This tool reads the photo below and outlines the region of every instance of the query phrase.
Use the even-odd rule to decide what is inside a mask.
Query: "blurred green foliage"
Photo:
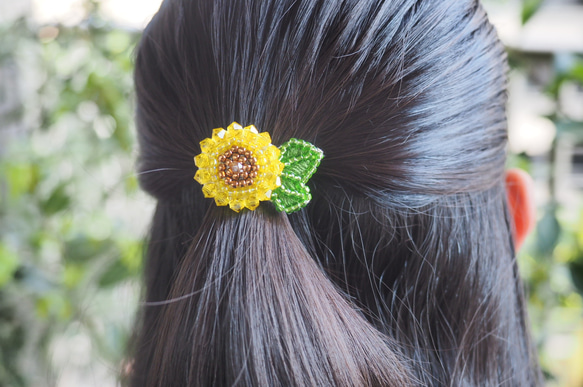
[[[100,18],[96,2],[88,1],[88,18],[75,28],[58,25],[37,27],[25,19],[0,28],[0,69],[12,66],[18,70],[15,74],[27,87],[17,93],[23,101],[22,107],[0,119],[18,123],[21,127],[9,137],[1,137],[0,184],[0,386],[17,387],[51,385],[57,378],[53,356],[59,345],[61,337],[82,332],[91,338],[93,357],[107,363],[111,374],[117,374],[123,361],[133,311],[121,307],[121,318],[115,320],[115,308],[120,309],[119,289],[137,282],[141,268],[142,244],[132,219],[145,201],[139,195],[133,170],[132,85],[132,53],[140,32],[116,28]],[[542,210],[537,229],[520,255],[520,268],[527,287],[533,331],[547,378],[559,385],[576,386],[583,382],[583,376],[560,374],[561,368],[583,362],[583,213],[573,221],[573,209],[561,207],[556,198],[552,171],[548,176],[549,202]],[[571,120],[561,109],[560,94],[564,85],[575,82],[583,85],[583,59],[572,55],[568,61],[554,61],[551,56],[541,59],[554,64],[552,76],[539,86],[556,104],[556,110],[549,117],[556,125],[558,138],[563,135],[579,136],[583,144],[583,123]],[[515,70],[528,74],[540,65],[541,58],[510,50],[510,62]],[[554,358],[552,345],[558,335],[579,345],[565,361]],[[521,20],[526,23],[541,5],[539,0],[525,0]],[[526,155],[514,155],[508,163],[529,170],[533,165]],[[549,170],[553,171],[554,155],[551,151]]]
[[[1,144],[0,187],[0,386],[52,385],[57,377],[53,372],[54,339],[72,327],[90,336],[95,355],[115,371],[122,362],[130,324],[108,323],[108,310],[91,304],[104,292],[138,277],[141,265],[141,239],[133,234],[120,211],[137,196],[137,181],[133,173],[132,82],[132,53],[140,32],[114,28],[92,12],[80,26],[66,27],[59,25],[37,27],[24,18],[0,29],[0,67],[11,67],[26,87],[12,90],[12,98],[23,98],[23,106],[12,119],[18,126],[7,142]],[[132,310],[124,310],[126,321],[132,317]]]
[[[548,192],[548,202],[539,209],[539,219],[535,231],[518,257],[522,276],[526,283],[532,328],[538,349],[542,367],[549,386],[583,386],[583,380],[583,300],[583,212],[581,208],[581,196],[578,192],[578,204],[565,205],[560,201],[556,173],[561,141],[569,142],[573,146],[583,147],[583,122],[573,118],[565,109],[562,94],[564,88],[574,85],[583,88],[583,59],[581,55],[565,53],[530,53],[509,49],[509,60],[514,72],[525,74],[531,85],[545,95],[552,102],[553,110],[545,115],[554,125],[556,132],[550,152],[545,158],[543,168],[546,172],[539,189]],[[522,22],[526,23],[538,10],[543,2],[538,0],[523,0]],[[531,171],[535,166],[531,159],[525,155],[516,155],[510,158],[510,163]]]
[[[544,0],[522,0],[521,16],[521,20],[522,24],[526,24],[530,19],[535,14],[542,4]]]

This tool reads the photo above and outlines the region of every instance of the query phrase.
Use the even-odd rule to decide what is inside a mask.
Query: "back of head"
[[[146,262],[146,306],[139,322],[132,386],[267,385],[351,386],[356,385],[493,385],[524,386],[542,383],[529,340],[504,188],[506,134],[505,53],[477,0],[323,0],[219,0],[209,1],[165,0],[141,39],[136,64],[141,187],[158,199]],[[234,120],[270,133],[276,146],[293,137],[309,141],[324,150],[325,158],[310,183],[313,200],[305,209],[290,215],[279,213],[267,202],[254,211],[232,212],[204,198],[194,176],[193,156],[200,153],[199,142]]]

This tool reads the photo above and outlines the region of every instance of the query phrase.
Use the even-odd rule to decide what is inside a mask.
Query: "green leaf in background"
[[[583,257],[580,257],[580,259],[572,262],[569,265],[569,267],[574,286],[575,286],[579,293],[583,295]]]
[[[39,180],[39,169],[37,165],[30,163],[21,163],[15,164],[9,162],[2,168],[8,182],[10,197],[13,199],[17,198],[24,194],[33,192],[34,191]]]
[[[98,281],[99,287],[104,288],[110,287],[135,276],[139,274],[141,266],[142,252],[142,244],[137,241],[120,241],[118,244],[118,248],[120,252],[120,257],[110,264],[106,270],[100,277]]]
[[[70,264],[66,264],[63,273],[63,277],[62,281],[63,285],[70,289],[72,289],[79,285],[82,281],[84,277],[85,273],[85,267],[79,264],[74,263]]]
[[[130,175],[124,180],[124,184],[126,192],[126,193],[131,194],[137,192],[139,188],[138,178],[134,175]]]
[[[538,10],[542,4],[544,0],[522,0],[522,5],[521,20],[523,25],[527,23]]]
[[[101,276],[98,282],[99,287],[104,288],[110,287],[117,284],[122,281],[127,279],[131,276],[131,272],[125,264],[120,260],[115,260]]]
[[[573,68],[571,72],[572,78],[577,81],[582,85],[583,85],[583,60],[579,60],[578,62]]]
[[[120,261],[130,270],[137,275],[140,269],[142,264],[143,250],[143,245],[141,241],[131,240],[123,240],[119,242],[118,246],[121,252]]]
[[[19,323],[15,315],[15,309],[11,304],[8,296],[4,293],[0,291],[0,381],[2,386],[19,387],[24,387],[26,384],[24,377],[18,372],[19,358],[12,355],[21,350],[24,346],[26,342],[25,337],[26,333],[25,326]]]
[[[106,46],[109,51],[113,54],[118,54],[122,53],[128,49],[132,43],[132,39],[130,35],[123,31],[114,30],[106,34]]]
[[[507,169],[516,168],[522,169],[528,173],[530,173],[530,160],[524,152],[519,154],[509,154],[507,159],[506,166]]]
[[[536,237],[537,252],[540,257],[546,257],[551,256],[558,243],[561,231],[561,227],[557,219],[556,211],[556,205],[550,204],[546,209],[544,215],[538,223],[536,229]]]
[[[74,309],[69,299],[64,298],[59,294],[54,292],[50,292],[44,294],[36,300],[36,312],[39,317],[43,319],[48,319],[52,317],[62,321],[70,320],[74,312]]]
[[[71,200],[69,196],[66,192],[66,184],[61,184],[52,192],[48,199],[42,201],[40,207],[44,214],[49,215],[53,215],[70,207]]]
[[[108,253],[115,254],[113,243],[108,240],[96,240],[85,235],[79,235],[71,240],[65,242],[64,255],[66,262],[75,263],[82,263],[90,261],[97,257],[103,256],[103,255]]]
[[[560,93],[564,85],[570,83],[577,83],[581,86],[583,86],[583,59],[579,56],[575,54],[562,54],[554,56],[554,67],[555,75],[546,87],[546,91],[554,100],[558,100],[560,97]]]
[[[19,261],[18,257],[15,252],[11,251],[4,243],[0,243],[0,288],[11,280],[19,265]]]

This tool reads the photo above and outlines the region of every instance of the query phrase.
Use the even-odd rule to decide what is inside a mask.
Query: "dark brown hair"
[[[131,386],[466,386],[530,386],[543,384],[529,339],[522,286],[518,275],[504,185],[506,134],[506,54],[477,0],[166,0],[145,31],[138,49],[135,77],[138,100],[139,169],[141,186],[158,200],[147,251],[145,304],[136,329]],[[237,214],[203,197],[201,187],[193,179],[200,140],[234,121],[270,132],[276,146],[294,137],[310,141],[324,151],[325,158],[310,183],[313,199],[305,209],[290,215],[276,212],[270,202]]]

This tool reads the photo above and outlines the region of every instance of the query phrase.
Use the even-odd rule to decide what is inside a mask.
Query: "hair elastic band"
[[[292,138],[278,148],[271,144],[271,138],[268,132],[259,133],[255,126],[251,125],[243,128],[240,124],[234,122],[225,129],[219,128],[213,130],[212,138],[207,138],[200,142],[202,153],[194,158],[195,165],[199,168],[193,178],[203,186],[202,190],[205,198],[214,198],[217,206],[228,206],[237,213],[244,208],[255,210],[261,201],[271,200],[279,212],[292,213],[306,206],[312,198],[309,188],[306,184],[317,169],[324,155],[323,151],[306,141]]]

